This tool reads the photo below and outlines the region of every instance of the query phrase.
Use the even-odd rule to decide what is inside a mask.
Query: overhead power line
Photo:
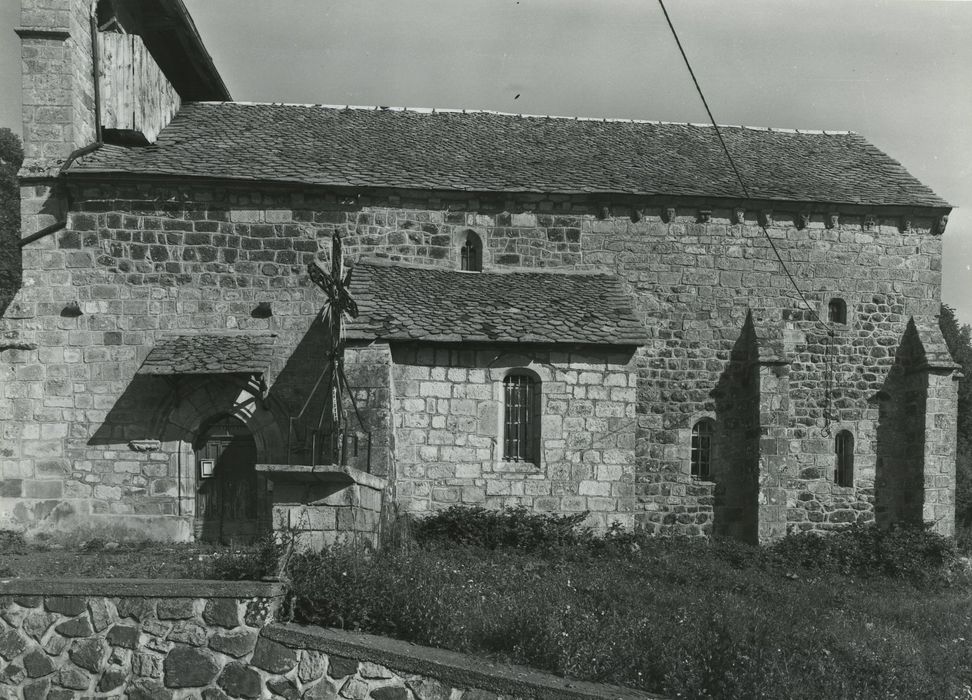
[[[714,117],[668,12],[663,0],[658,0],[660,6],[699,96],[717,136],[731,168],[739,184],[746,199],[751,200],[751,196],[743,178],[728,148],[718,124]],[[830,329],[830,324],[822,320],[816,310],[808,301],[782,258],[778,249],[764,224],[759,221],[759,225],[787,277],[801,299],[816,321]]]

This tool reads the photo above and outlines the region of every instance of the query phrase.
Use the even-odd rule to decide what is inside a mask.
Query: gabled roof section
[[[71,174],[126,174],[144,176],[206,177],[242,181],[268,181],[328,186],[383,187],[483,192],[598,193],[739,198],[743,196],[712,126],[669,123],[522,116],[485,112],[432,111],[263,104],[186,104],[151,148],[104,148],[73,165]],[[722,134],[754,199],[842,204],[950,207],[947,203],[908,173],[901,165],[855,133],[789,131],[722,126]]]
[[[136,374],[163,375],[206,374],[262,374],[267,371],[273,358],[273,351],[276,335],[263,332],[224,332],[220,333],[198,333],[160,336]]]
[[[525,271],[476,273],[437,268],[407,266],[370,259],[354,266],[349,289],[358,306],[359,316],[347,325],[347,338],[439,342],[576,344],[637,346],[646,342],[645,332],[617,278],[609,274]]]

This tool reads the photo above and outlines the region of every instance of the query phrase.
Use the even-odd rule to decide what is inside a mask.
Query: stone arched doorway
[[[265,476],[256,473],[255,467],[258,457],[256,441],[248,426],[235,416],[220,414],[209,419],[203,423],[193,444],[196,466],[195,530],[197,539],[206,542],[234,543],[253,541],[269,528],[270,503]]]

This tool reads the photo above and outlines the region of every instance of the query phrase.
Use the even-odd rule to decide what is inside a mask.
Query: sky
[[[248,101],[487,109],[519,113],[697,122],[708,121],[656,0],[222,0],[184,0],[235,100]],[[913,174],[955,206],[944,238],[943,301],[957,309],[960,321],[972,324],[972,2],[959,0],[668,0],[667,7],[718,123],[860,132]],[[18,9],[18,0],[0,0],[0,124],[20,132]]]

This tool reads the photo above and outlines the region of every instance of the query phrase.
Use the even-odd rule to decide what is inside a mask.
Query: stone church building
[[[27,158],[22,173],[22,285],[0,319],[0,526],[39,531],[83,527],[183,540],[247,538],[271,526],[297,528],[311,545],[351,534],[374,540],[383,516],[397,510],[419,515],[455,504],[589,514],[590,524],[769,541],[791,531],[824,531],[858,522],[930,522],[941,533],[953,532],[957,369],[939,332],[942,236],[951,206],[858,134],[726,126],[721,131],[750,193],[744,197],[711,125],[527,116],[471,111],[233,103],[181,0],[22,0],[23,130]],[[321,309],[346,311],[338,334]]]

